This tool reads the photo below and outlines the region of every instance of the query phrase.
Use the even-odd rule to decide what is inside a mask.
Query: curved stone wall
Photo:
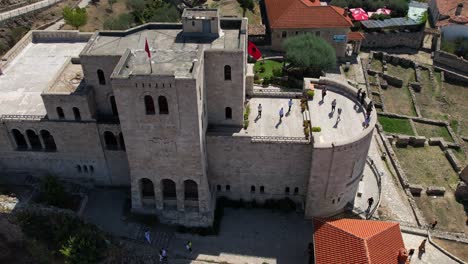
[[[375,109],[371,114],[371,121],[368,128],[357,127],[348,129],[362,129],[362,133],[350,138],[345,138],[334,143],[328,142],[314,145],[312,152],[312,157],[311,168],[306,200],[306,207],[305,214],[306,218],[317,217],[326,217],[334,215],[342,211],[346,204],[353,201],[360,181],[362,177],[368,152],[377,118]],[[351,100],[356,101],[356,97],[357,89],[348,84],[327,78],[322,78],[316,82],[327,85],[329,90],[333,90],[345,96]],[[369,99],[366,99],[365,106],[369,103]]]

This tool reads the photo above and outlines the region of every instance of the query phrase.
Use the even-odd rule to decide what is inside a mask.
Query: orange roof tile
[[[448,25],[452,23],[463,24],[467,24],[468,22],[468,7],[466,3],[464,5],[461,12],[460,16],[455,16],[455,12],[457,8],[457,4],[465,2],[462,0],[435,0],[436,2],[437,8],[439,11],[440,15],[445,15],[449,17],[449,19],[443,19],[439,21],[435,22],[437,26],[443,26]]]
[[[361,40],[365,38],[364,34],[361,32],[349,32],[347,38],[349,40]]]
[[[270,24],[270,28],[284,29],[289,28],[337,28],[350,27],[353,25],[349,16],[344,16],[344,9],[334,6],[321,6],[319,0],[312,1],[310,0],[265,0],[268,19]]]
[[[314,219],[314,238],[315,258],[316,264],[335,264],[343,263],[352,264],[361,264],[366,263],[370,264],[391,263],[398,263],[398,258],[399,250],[404,247],[403,241],[398,223],[390,222],[348,219],[329,220],[321,219]]]

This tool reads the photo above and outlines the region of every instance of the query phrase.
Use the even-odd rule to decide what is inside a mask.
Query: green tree
[[[116,0],[108,0],[108,3],[111,11],[113,11],[113,4],[114,4],[118,1]]]
[[[125,13],[115,17],[111,17],[105,20],[104,25],[104,29],[109,30],[124,30],[128,29],[132,26],[134,19],[132,15],[132,14]]]
[[[85,8],[74,7],[76,8],[65,7],[63,10],[63,16],[66,24],[70,25],[76,28],[77,29],[81,26],[85,25],[87,21],[87,13]]]
[[[344,7],[348,7],[349,5],[347,0],[332,0],[330,3],[330,5],[337,6],[344,8]]]
[[[241,7],[243,11],[243,17],[245,17],[247,9],[248,11],[249,9],[252,13],[255,7],[255,5],[253,1],[254,0],[237,0]]]
[[[332,69],[336,67],[336,57],[334,48],[323,39],[319,37],[308,34],[288,38],[285,40],[284,45],[286,62],[290,63],[290,67],[296,67],[301,69],[302,75],[307,72],[315,75],[319,75],[324,70]]]
[[[66,192],[62,184],[58,181],[56,177],[52,176],[47,176],[42,179],[41,184],[41,195],[40,199],[47,204],[50,205],[62,208],[69,208],[70,204],[71,197]]]

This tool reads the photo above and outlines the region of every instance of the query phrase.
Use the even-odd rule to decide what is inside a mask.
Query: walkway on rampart
[[[48,7],[64,0],[45,0],[40,2],[35,3],[22,7],[2,13],[0,15],[0,22],[1,22],[32,12]]]

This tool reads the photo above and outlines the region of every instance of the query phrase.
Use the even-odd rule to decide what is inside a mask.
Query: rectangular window
[[[318,37],[320,37],[320,31],[316,31],[318,32],[315,32],[315,35]]]
[[[296,35],[300,34],[299,33],[299,31],[296,31]]]
[[[282,38],[286,38],[287,36],[287,32],[286,31],[282,31]]]

